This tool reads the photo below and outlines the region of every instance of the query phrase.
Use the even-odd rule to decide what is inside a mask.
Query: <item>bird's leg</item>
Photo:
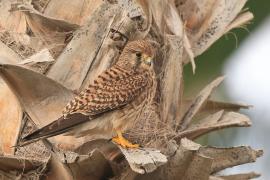
[[[122,132],[120,131],[115,131],[117,132],[117,136],[113,138],[112,137],[112,141],[116,143],[125,148],[137,148],[140,146],[137,144],[133,144],[123,137]]]

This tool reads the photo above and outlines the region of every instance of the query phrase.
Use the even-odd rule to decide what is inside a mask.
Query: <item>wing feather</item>
[[[96,115],[119,108],[120,108],[129,103],[136,97],[146,89],[147,83],[147,78],[145,77],[147,73],[143,74],[135,71],[127,71],[119,67],[115,66],[101,74],[94,82],[94,84],[91,84],[72,101],[67,105],[63,113],[66,116],[73,113],[80,113],[90,115]]]

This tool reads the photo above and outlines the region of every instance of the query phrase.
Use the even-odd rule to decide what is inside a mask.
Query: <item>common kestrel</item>
[[[44,127],[28,135],[22,139],[23,144],[29,144],[26,142],[33,142],[40,139],[47,138],[64,133],[78,137],[86,135],[90,135],[98,133],[105,134],[112,134],[116,132],[116,136],[112,140],[116,143],[124,147],[133,148],[139,146],[136,144],[132,144],[122,136],[122,132],[126,130],[130,124],[140,118],[143,113],[142,113],[152,101],[155,94],[156,84],[153,62],[154,53],[153,48],[149,42],[145,40],[136,40],[128,43],[123,50],[117,62],[110,68],[101,74],[83,91],[70,102],[68,103],[63,112],[63,116]]]

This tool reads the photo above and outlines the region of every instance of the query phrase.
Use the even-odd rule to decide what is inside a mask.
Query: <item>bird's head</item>
[[[132,41],[127,44],[124,49],[119,59],[119,63],[120,63],[128,68],[132,68],[147,69],[153,68],[154,49],[150,42],[146,40],[135,40],[137,41]]]

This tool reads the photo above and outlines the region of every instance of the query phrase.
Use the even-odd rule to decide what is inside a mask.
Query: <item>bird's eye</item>
[[[136,57],[141,58],[142,54],[140,52],[136,52]]]

